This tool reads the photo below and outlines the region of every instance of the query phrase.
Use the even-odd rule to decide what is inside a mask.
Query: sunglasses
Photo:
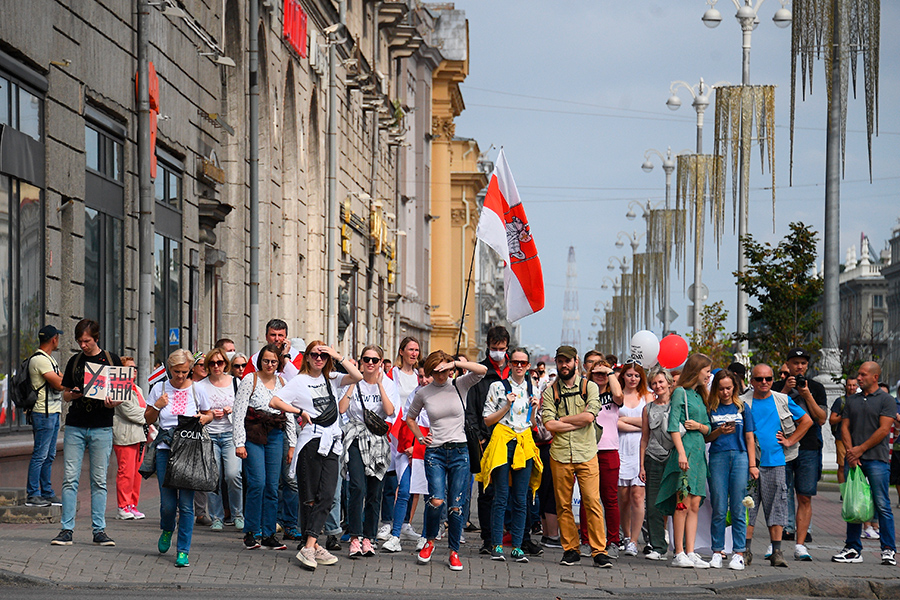
[[[789,376],[789,372],[785,371],[781,371],[779,374],[780,376],[784,378]]]
[[[279,361],[278,359],[262,359],[262,364],[272,365],[276,365],[280,362]]]
[[[324,353],[310,352],[307,356],[312,360],[326,360],[328,356],[328,355]]]
[[[211,361],[209,365],[214,366],[218,367],[226,365],[225,361],[221,360],[216,360],[218,361]]]
[[[768,382],[772,382],[774,378],[771,376],[767,376],[769,377],[753,377],[753,381],[758,382],[756,383]]]
[[[381,361],[381,359],[377,357],[369,356],[365,356],[360,358],[361,363],[376,364]]]
[[[529,364],[529,361],[518,361],[512,360],[514,361],[510,361],[510,364],[517,367],[521,367],[525,366]]]
[[[242,369],[246,368],[246,364],[248,363],[233,363],[232,365],[232,369]]]

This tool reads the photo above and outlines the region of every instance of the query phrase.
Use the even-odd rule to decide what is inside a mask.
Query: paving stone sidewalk
[[[478,554],[478,534],[467,534],[470,541],[462,547],[463,572],[452,572],[447,568],[447,543],[439,543],[431,565],[416,565],[412,542],[404,542],[405,552],[350,561],[342,551],[338,564],[311,572],[300,569],[293,544],[285,551],[243,550],[240,533],[230,526],[219,534],[199,525],[195,528],[190,556],[191,568],[174,569],[174,548],[165,556],[155,551],[158,534],[158,493],[153,479],[145,483],[141,508],[149,517],[141,521],[117,521],[114,506],[108,510],[107,533],[117,542],[115,547],[98,547],[91,543],[88,493],[85,489],[76,523],[75,544],[69,547],[50,546],[50,541],[58,531],[58,525],[0,525],[0,574],[7,578],[21,576],[67,584],[143,586],[165,584],[193,586],[303,586],[311,588],[361,590],[534,590],[541,589],[585,591],[600,589],[617,594],[666,589],[683,592],[764,591],[851,597],[892,597],[900,588],[893,587],[900,574],[896,567],[881,566],[878,540],[864,540],[864,563],[851,565],[831,563],[829,557],[843,546],[844,528],[837,491],[824,491],[814,499],[813,542],[807,546],[814,560],[804,563],[791,560],[793,542],[784,542],[789,569],[775,569],[763,557],[767,537],[764,527],[757,527],[753,564],[742,572],[720,569],[680,569],[639,557],[621,557],[608,571],[595,568],[588,557],[578,567],[559,566],[562,550],[549,550],[525,564],[492,561]]]

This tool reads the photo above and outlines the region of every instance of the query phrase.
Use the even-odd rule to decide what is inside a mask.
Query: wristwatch
[[[420,436],[417,438],[417,442],[418,440],[420,444],[425,445],[425,438],[424,436]]]

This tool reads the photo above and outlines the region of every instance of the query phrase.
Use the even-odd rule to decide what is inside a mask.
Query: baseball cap
[[[568,359],[578,359],[578,352],[574,347],[565,345],[557,348],[555,356],[562,356]]]
[[[808,361],[811,360],[811,356],[802,348],[797,347],[791,349],[787,354],[785,359],[786,361],[792,358],[804,358]]]
[[[39,330],[38,335],[39,341],[42,343],[46,342],[58,335],[62,335],[64,332],[51,325],[46,325]]]

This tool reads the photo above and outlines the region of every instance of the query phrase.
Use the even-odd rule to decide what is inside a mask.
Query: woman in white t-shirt
[[[391,377],[399,392],[399,398],[406,399],[418,386],[418,381],[417,366],[419,362],[420,348],[418,341],[412,337],[405,337],[400,343],[396,366],[394,366],[391,372]]]
[[[363,380],[353,385],[339,403],[339,410],[347,418],[343,426],[343,461],[345,476],[349,477],[348,521],[350,538],[349,558],[375,555],[373,544],[377,533],[384,477],[391,463],[389,440],[386,435],[376,435],[366,427],[363,407],[383,419],[393,415],[400,400],[394,382],[386,376],[382,368],[383,350],[374,344],[363,348],[359,364],[363,375]]]
[[[307,346],[300,372],[270,401],[270,406],[299,416],[299,429],[295,446],[289,452],[292,471],[296,472],[301,500],[300,511],[307,542],[296,556],[306,570],[315,570],[318,564],[329,565],[337,562],[337,558],[316,542],[323,530],[334,500],[334,495],[339,475],[339,462],[343,449],[336,389],[362,380],[362,375],[357,368],[334,349],[317,340]],[[346,368],[347,374],[333,372],[335,362]]]
[[[244,526],[243,505],[242,461],[236,455],[233,440],[233,428],[231,419],[238,381],[229,373],[230,367],[226,352],[221,348],[215,348],[206,355],[205,366],[208,376],[197,383],[198,389],[203,389],[210,399],[214,419],[207,427],[207,431],[212,439],[219,469],[227,486],[230,512],[236,528],[242,531]],[[224,522],[224,507],[220,491],[208,493],[209,513],[213,520],[211,527],[212,531],[222,531]]]
[[[187,350],[179,349],[171,353],[167,360],[171,379],[154,387],[150,392],[145,411],[145,420],[147,424],[157,423],[160,430],[157,440],[156,468],[160,497],[160,526],[162,532],[158,542],[158,552],[165,553],[169,550],[173,533],[176,527],[176,513],[178,529],[176,567],[189,567],[189,553],[194,523],[193,490],[167,488],[163,486],[170,450],[171,435],[178,423],[178,416],[199,416],[201,425],[209,423],[213,418],[209,399],[204,391],[196,386],[189,377],[193,360],[192,356]]]
[[[648,388],[646,373],[640,363],[626,363],[618,378],[623,391],[624,400],[618,411],[619,416],[618,425],[620,467],[619,472],[618,491],[621,525],[625,538],[624,554],[635,557],[638,553],[637,540],[644,520],[645,492],[645,483],[640,477],[640,444],[642,436],[642,418],[644,407],[653,400]]]

